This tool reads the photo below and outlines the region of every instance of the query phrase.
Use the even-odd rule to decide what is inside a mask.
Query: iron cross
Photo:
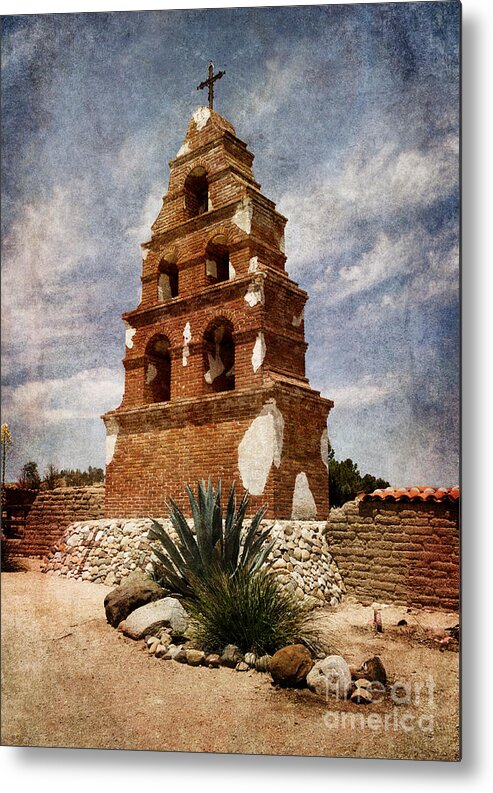
[[[224,75],[225,75],[225,71],[220,71],[214,76],[214,65],[211,60],[208,69],[208,79],[202,82],[197,86],[197,90],[202,89],[208,87],[208,95],[209,107],[212,111],[213,108],[214,90],[214,82],[219,79]]]

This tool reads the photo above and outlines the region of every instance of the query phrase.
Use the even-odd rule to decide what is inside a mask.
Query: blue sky
[[[306,309],[307,369],[311,384],[336,402],[329,421],[329,432],[337,457],[355,459],[362,471],[386,477],[394,485],[454,485],[458,479],[459,352],[458,235],[459,196],[458,147],[459,110],[458,46],[459,6],[457,2],[415,3],[23,16],[4,18],[2,57],[2,421],[8,421],[14,438],[7,475],[14,479],[27,459],[63,467],[104,465],[104,430],[99,415],[120,403],[123,383],[124,330],[120,315],[138,304],[141,242],[147,240],[168,182],[168,162],[180,148],[191,113],[206,100],[195,90],[211,59],[228,73],[218,86],[216,109],[230,121],[255,155],[254,172],[265,193],[287,217],[287,271],[311,295]]]

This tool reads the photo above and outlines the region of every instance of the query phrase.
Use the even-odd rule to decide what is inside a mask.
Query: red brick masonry
[[[107,432],[106,516],[111,517],[163,516],[163,501],[171,496],[187,509],[183,485],[204,478],[222,479],[226,488],[233,479],[252,494],[251,506],[268,505],[268,517],[325,520],[328,514],[327,447],[327,418],[333,403],[311,388],[305,375],[305,343],[303,313],[307,295],[285,272],[284,231],[286,219],[276,211],[274,203],[262,195],[252,172],[253,157],[230,123],[205,107],[197,110],[190,122],[182,149],[170,163],[169,187],[149,241],[143,244],[142,297],[138,308],[126,313],[125,391],[121,405],[104,416]]]

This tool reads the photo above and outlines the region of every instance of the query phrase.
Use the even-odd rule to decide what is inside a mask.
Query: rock
[[[359,671],[361,676],[372,681],[377,681],[386,687],[387,679],[386,671],[380,657],[374,656],[363,663]]]
[[[164,660],[172,660],[177,652],[182,649],[180,645],[180,647],[173,644],[170,644],[164,656],[163,655]]]
[[[208,654],[205,659],[205,663],[211,668],[219,668],[221,661],[221,657],[217,654]]]
[[[246,662],[242,661],[241,661],[236,665],[235,670],[239,672],[248,671],[249,671],[250,667],[249,666]]]
[[[153,655],[157,658],[164,658],[168,651],[167,647],[159,643]]]
[[[177,652],[174,653],[172,660],[173,660],[179,663],[186,664],[187,662],[187,651],[181,647],[179,647],[177,651]]]
[[[135,610],[153,601],[157,601],[163,597],[164,590],[153,581],[142,576],[140,579],[135,578],[131,581],[127,581],[107,594],[104,601],[104,606],[107,620],[113,627],[117,627],[121,621],[126,619],[129,614]]]
[[[360,688],[369,689],[371,690],[372,685],[372,681],[362,678],[360,678],[355,681],[355,685],[356,689]]]
[[[348,666],[352,679],[354,680],[358,679],[359,676],[360,678],[360,669],[361,668],[356,665],[350,665]]]
[[[351,697],[351,701],[360,704],[372,704],[373,698],[371,692],[366,688],[356,688],[356,690],[352,693]]]
[[[289,645],[277,651],[272,657],[270,661],[270,672],[275,683],[283,686],[298,687],[305,683],[307,675],[310,671],[313,665],[313,660],[308,649],[303,645],[298,644],[294,645]]]
[[[188,624],[186,611],[178,600],[169,596],[149,603],[131,612],[125,621],[119,626],[125,635],[137,640],[148,634],[152,634],[162,627],[170,627],[172,635],[182,635]]]
[[[271,656],[269,655],[265,655],[257,658],[255,663],[255,667],[258,672],[269,672],[270,668]]]
[[[325,697],[330,695],[334,695],[339,699],[345,698],[351,686],[351,676],[349,668],[345,660],[341,656],[333,655],[317,661],[307,676],[307,686],[318,694]]]
[[[160,645],[159,639],[158,641],[157,639],[150,644],[148,644],[148,651],[150,655],[154,655]]]
[[[256,664],[256,658],[255,654],[250,652],[245,654],[244,659],[245,663],[247,663],[249,667],[250,667],[254,668]]]
[[[186,652],[186,660],[188,665],[194,666],[198,666],[205,661],[205,654],[203,651],[194,649],[188,649],[184,652]]]
[[[152,636],[147,636],[145,640],[148,647],[152,646],[152,644],[157,643],[161,642],[160,641],[159,637],[150,635]]]
[[[237,646],[230,644],[225,647],[220,660],[222,666],[225,666],[231,668],[235,668],[239,662],[243,660],[243,657],[239,650]]]

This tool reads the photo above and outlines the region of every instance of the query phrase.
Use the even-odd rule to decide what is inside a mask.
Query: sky
[[[227,74],[217,86],[215,109],[232,123],[255,156],[254,173],[264,193],[288,219],[286,234],[287,272],[310,295],[306,309],[307,371],[312,386],[336,402],[329,419],[329,435],[337,459],[353,458],[362,472],[384,477],[393,485],[454,486],[459,476],[459,3],[437,2],[11,16],[3,18],[2,45],[2,421],[9,424],[13,439],[7,462],[7,479],[15,479],[27,460],[60,468],[104,465],[105,432],[99,415],[121,403],[123,384],[124,328],[120,315],[139,304],[142,242],[147,241],[168,183],[168,161],[176,156],[195,108],[207,100],[196,91],[210,59]]]

